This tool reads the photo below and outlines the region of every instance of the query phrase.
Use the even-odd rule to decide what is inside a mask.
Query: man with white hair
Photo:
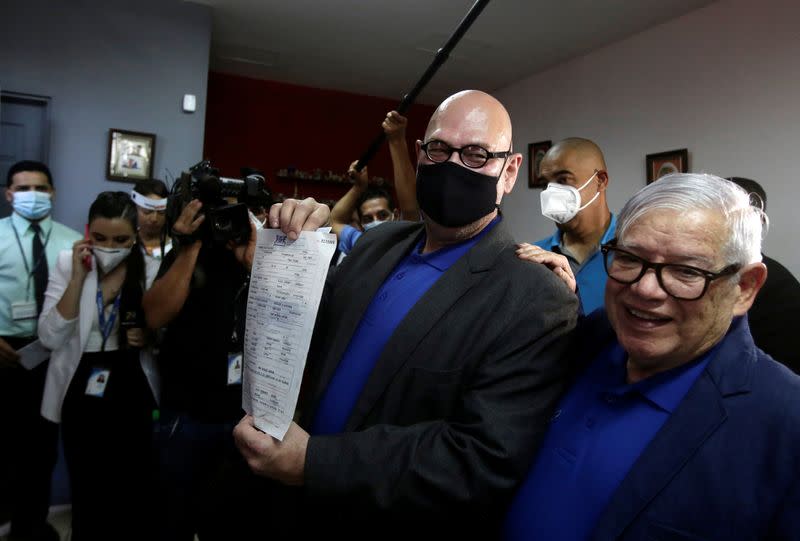
[[[504,534],[507,539],[611,540],[668,539],[747,540],[800,538],[800,379],[755,346],[745,316],[768,272],[761,261],[762,211],[750,205],[748,194],[733,183],[710,175],[676,174],[664,177],[635,194],[619,214],[616,239],[602,246],[608,278],[605,294],[605,311],[597,311],[580,325],[575,335],[577,376],[559,404],[543,444],[509,511]]]

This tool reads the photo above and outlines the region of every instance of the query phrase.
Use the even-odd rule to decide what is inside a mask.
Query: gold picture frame
[[[107,167],[106,176],[109,180],[129,182],[152,178],[156,138],[156,134],[116,129],[109,129]]]

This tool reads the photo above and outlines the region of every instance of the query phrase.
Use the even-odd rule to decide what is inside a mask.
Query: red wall
[[[299,170],[312,171],[318,168],[340,174],[345,172],[351,161],[358,159],[372,140],[381,130],[380,126],[387,112],[396,107],[398,101],[334,91],[311,88],[211,72],[208,84],[204,155],[225,176],[240,177],[240,168],[246,166],[258,168],[266,174],[269,188],[275,194],[282,193],[289,197],[294,196],[295,182],[276,179],[276,173],[280,168],[294,167]],[[415,162],[413,142],[422,137],[434,107],[415,103],[406,114],[409,119],[407,138],[412,158]],[[321,199],[339,199],[349,188],[349,184],[327,184],[311,181],[298,181],[297,186],[299,197],[311,196]],[[368,165],[370,177],[377,176],[392,180],[391,158],[386,143]]]

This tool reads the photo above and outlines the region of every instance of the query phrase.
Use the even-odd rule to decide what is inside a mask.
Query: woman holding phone
[[[102,192],[90,207],[86,238],[75,243],[72,250],[60,253],[55,269],[51,273],[39,322],[39,339],[52,351],[42,407],[43,417],[61,423],[66,461],[71,480],[72,500],[72,541],[146,538],[143,522],[152,479],[151,442],[152,411],[156,407],[157,381],[152,359],[147,353],[141,306],[142,294],[155,277],[147,276],[142,251],[136,247],[137,210],[129,195],[123,192]]]

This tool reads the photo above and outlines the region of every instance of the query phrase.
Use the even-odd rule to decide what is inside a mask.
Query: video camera
[[[248,208],[249,202],[263,200],[265,195],[269,198],[269,193],[266,189],[264,176],[256,172],[252,172],[241,179],[221,177],[218,170],[211,167],[210,161],[204,160],[190,167],[173,185],[168,200],[166,216],[170,230],[186,205],[194,199],[200,200],[203,205],[200,212],[206,216],[205,221],[192,238],[224,245],[231,241],[237,244],[244,244],[249,240],[251,229]],[[227,200],[234,198],[238,201],[232,204]]]

